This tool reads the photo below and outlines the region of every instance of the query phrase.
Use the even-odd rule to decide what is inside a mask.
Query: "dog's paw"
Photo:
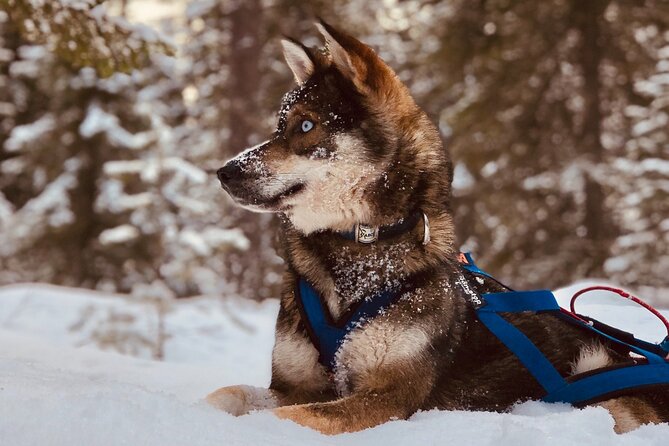
[[[207,395],[206,400],[209,404],[232,415],[237,416],[243,415],[249,412],[247,392],[246,391],[245,386],[230,386],[221,388]]]
[[[234,416],[244,415],[253,410],[267,409],[276,407],[276,399],[270,390],[243,385],[239,385],[220,388],[206,397],[206,401],[211,405]]]

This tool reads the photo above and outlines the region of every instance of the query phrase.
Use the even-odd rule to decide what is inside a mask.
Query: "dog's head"
[[[378,189],[396,187],[389,179],[389,173],[399,162],[398,153],[419,140],[441,148],[439,137],[395,74],[366,44],[322,22],[317,25],[326,42],[325,50],[312,49],[292,40],[282,40],[285,58],[299,85],[283,97],[276,130],[268,141],[248,149],[226,163],[217,173],[225,190],[241,205],[255,211],[278,212],[285,214],[296,228],[307,234],[322,229],[348,230],[357,222],[373,223],[379,197]],[[403,187],[412,187],[405,171]]]

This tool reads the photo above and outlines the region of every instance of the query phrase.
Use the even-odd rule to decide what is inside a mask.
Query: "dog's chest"
[[[333,313],[344,313],[349,306],[364,299],[370,299],[384,289],[399,289],[407,276],[405,261],[407,255],[413,247],[409,242],[386,246],[380,245],[357,246],[353,248],[345,246],[328,254],[326,262],[334,284],[333,294],[337,302],[329,305]]]

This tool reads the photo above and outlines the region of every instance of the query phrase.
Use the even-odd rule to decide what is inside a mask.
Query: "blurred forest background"
[[[342,0],[337,2],[278,0],[0,0],[0,284],[37,281],[146,296],[237,295],[258,299],[277,296],[282,264],[273,249],[273,218],[234,208],[211,173],[227,158],[262,140],[272,131],[281,95],[293,86],[292,76],[282,60],[279,38],[284,33],[311,45],[321,45],[312,21],[319,15],[371,44],[408,85],[416,98],[437,124],[456,162],[454,193],[459,241],[486,269],[518,287],[557,287],[585,277],[602,278],[669,300],[669,6],[668,0],[448,0]]]

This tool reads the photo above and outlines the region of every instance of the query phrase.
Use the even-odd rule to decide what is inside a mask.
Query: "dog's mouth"
[[[271,198],[265,203],[263,203],[264,206],[272,208],[276,208],[280,205],[282,201],[297,194],[302,191],[305,187],[305,183],[297,183],[286,190],[276,195]]]
[[[291,207],[282,205],[283,201],[300,193],[306,186],[304,183],[297,183],[287,189],[276,194],[268,198],[260,197],[247,190],[233,192],[224,186],[224,188],[238,204],[252,210],[259,212],[279,212]]]

